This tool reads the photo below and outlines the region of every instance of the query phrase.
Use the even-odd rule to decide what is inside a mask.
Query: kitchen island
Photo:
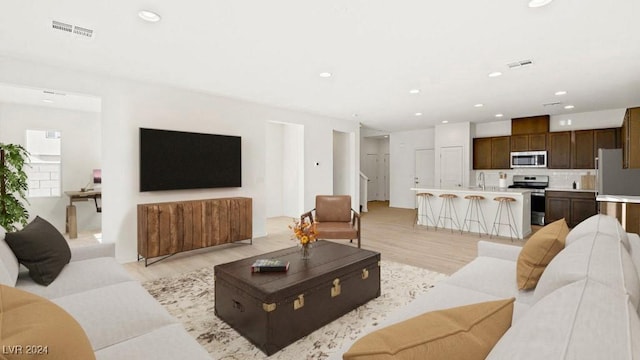
[[[438,196],[442,194],[454,194],[458,196],[452,200],[461,227],[462,227],[466,211],[470,201],[464,198],[468,195],[482,195],[485,199],[480,201],[480,207],[483,213],[486,224],[487,231],[491,233],[498,206],[498,202],[493,199],[497,197],[513,197],[516,201],[511,203],[511,208],[516,222],[515,227],[519,239],[523,239],[531,233],[531,191],[526,189],[512,189],[493,187],[487,187],[484,189],[477,187],[437,188],[411,188],[416,194],[425,192],[435,195],[429,199],[435,216],[434,222],[436,222],[444,200]],[[418,225],[423,225],[434,226],[431,222],[425,225],[425,218],[422,209],[418,208]],[[508,226],[500,226],[498,236],[510,237],[510,230]],[[477,232],[478,227],[476,223],[471,223],[471,232]],[[451,221],[446,221],[444,228],[451,229]],[[500,222],[506,222],[506,213],[503,212],[503,220]],[[454,230],[460,230],[454,226]],[[442,227],[442,222],[439,227]]]

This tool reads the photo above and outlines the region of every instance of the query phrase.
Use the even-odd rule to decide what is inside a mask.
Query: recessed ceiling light
[[[566,95],[567,93],[567,91],[558,91],[554,93],[556,94],[554,95],[559,96]]]
[[[333,75],[329,72],[321,72],[319,75],[320,77],[327,78],[331,77]]]
[[[424,115],[420,112],[417,112],[416,111],[415,116],[421,116]]]
[[[566,109],[572,109],[576,107],[573,105],[567,105],[563,107]]]
[[[384,135],[384,138],[389,138],[389,135]]]
[[[43,99],[42,101],[46,103],[53,103],[54,101],[50,99]]]
[[[418,94],[420,93],[420,89],[412,89],[408,92],[411,94]]]
[[[450,121],[445,120],[442,121],[443,124],[446,124]]]
[[[475,103],[474,107],[479,108],[484,106],[484,104],[480,103],[476,104]]]
[[[529,0],[528,6],[531,8],[543,7],[543,6],[547,5],[553,1],[551,0],[531,0],[530,2]]]
[[[499,113],[495,115],[495,117],[500,118],[504,116],[502,113]]]
[[[502,75],[502,73],[498,71],[494,71],[496,72],[492,72],[487,75],[490,77],[498,77]]]
[[[138,16],[143,20],[149,22],[159,22],[161,19],[160,15],[152,11],[148,10],[142,10],[138,12]]]

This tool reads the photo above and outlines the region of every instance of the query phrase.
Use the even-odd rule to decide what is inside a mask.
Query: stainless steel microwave
[[[512,168],[532,167],[537,168],[547,168],[547,151],[530,151],[528,152],[511,152],[511,161],[510,163]]]

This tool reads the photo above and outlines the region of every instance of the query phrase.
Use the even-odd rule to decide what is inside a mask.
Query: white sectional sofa
[[[103,360],[142,359],[210,359],[209,355],[157,301],[114,260],[114,244],[103,244],[71,248],[71,262],[65,266],[56,279],[48,286],[39,285],[30,278],[27,272],[21,269],[16,258],[4,239],[4,230],[0,228],[0,284],[23,290],[50,300],[70,314],[80,325],[86,334],[97,359]]]
[[[516,280],[516,269],[521,247],[479,241],[477,258],[415,300],[410,305],[397,310],[380,323],[367,329],[366,334],[424,313],[465,305],[515,297],[511,326],[492,349],[486,359],[517,360],[538,359],[550,360],[563,359],[595,360],[608,359],[640,359],[640,320],[638,313],[640,298],[640,236],[625,232],[615,218],[597,214],[580,224],[567,234],[565,248],[554,257],[543,272],[534,290],[519,291]],[[339,360],[355,341],[347,343],[332,356]]]

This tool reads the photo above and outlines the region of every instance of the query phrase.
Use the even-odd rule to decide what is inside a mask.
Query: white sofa
[[[556,255],[544,271],[535,290],[518,291],[516,281],[516,266],[521,247],[479,241],[477,258],[409,304],[391,314],[378,324],[367,329],[364,334],[405,320],[427,312],[476,303],[516,297],[511,326],[494,347],[486,359],[512,360],[543,359],[547,360],[564,359],[594,360],[609,359],[640,359],[640,318],[637,314],[640,301],[640,238],[637,234],[626,234],[615,218],[597,214],[575,227],[567,236],[565,248]],[[340,359],[356,340],[345,343],[331,358]]]
[[[4,240],[4,230],[0,227],[0,284],[17,288],[47,298],[64,309],[80,324],[87,336],[98,360],[112,359],[117,360],[128,359],[212,359],[209,355],[159,303],[114,260],[114,244],[103,244],[71,248],[72,255],[71,262],[65,266],[56,279],[48,286],[43,286],[32,281],[27,272],[21,269],[15,256]]]

